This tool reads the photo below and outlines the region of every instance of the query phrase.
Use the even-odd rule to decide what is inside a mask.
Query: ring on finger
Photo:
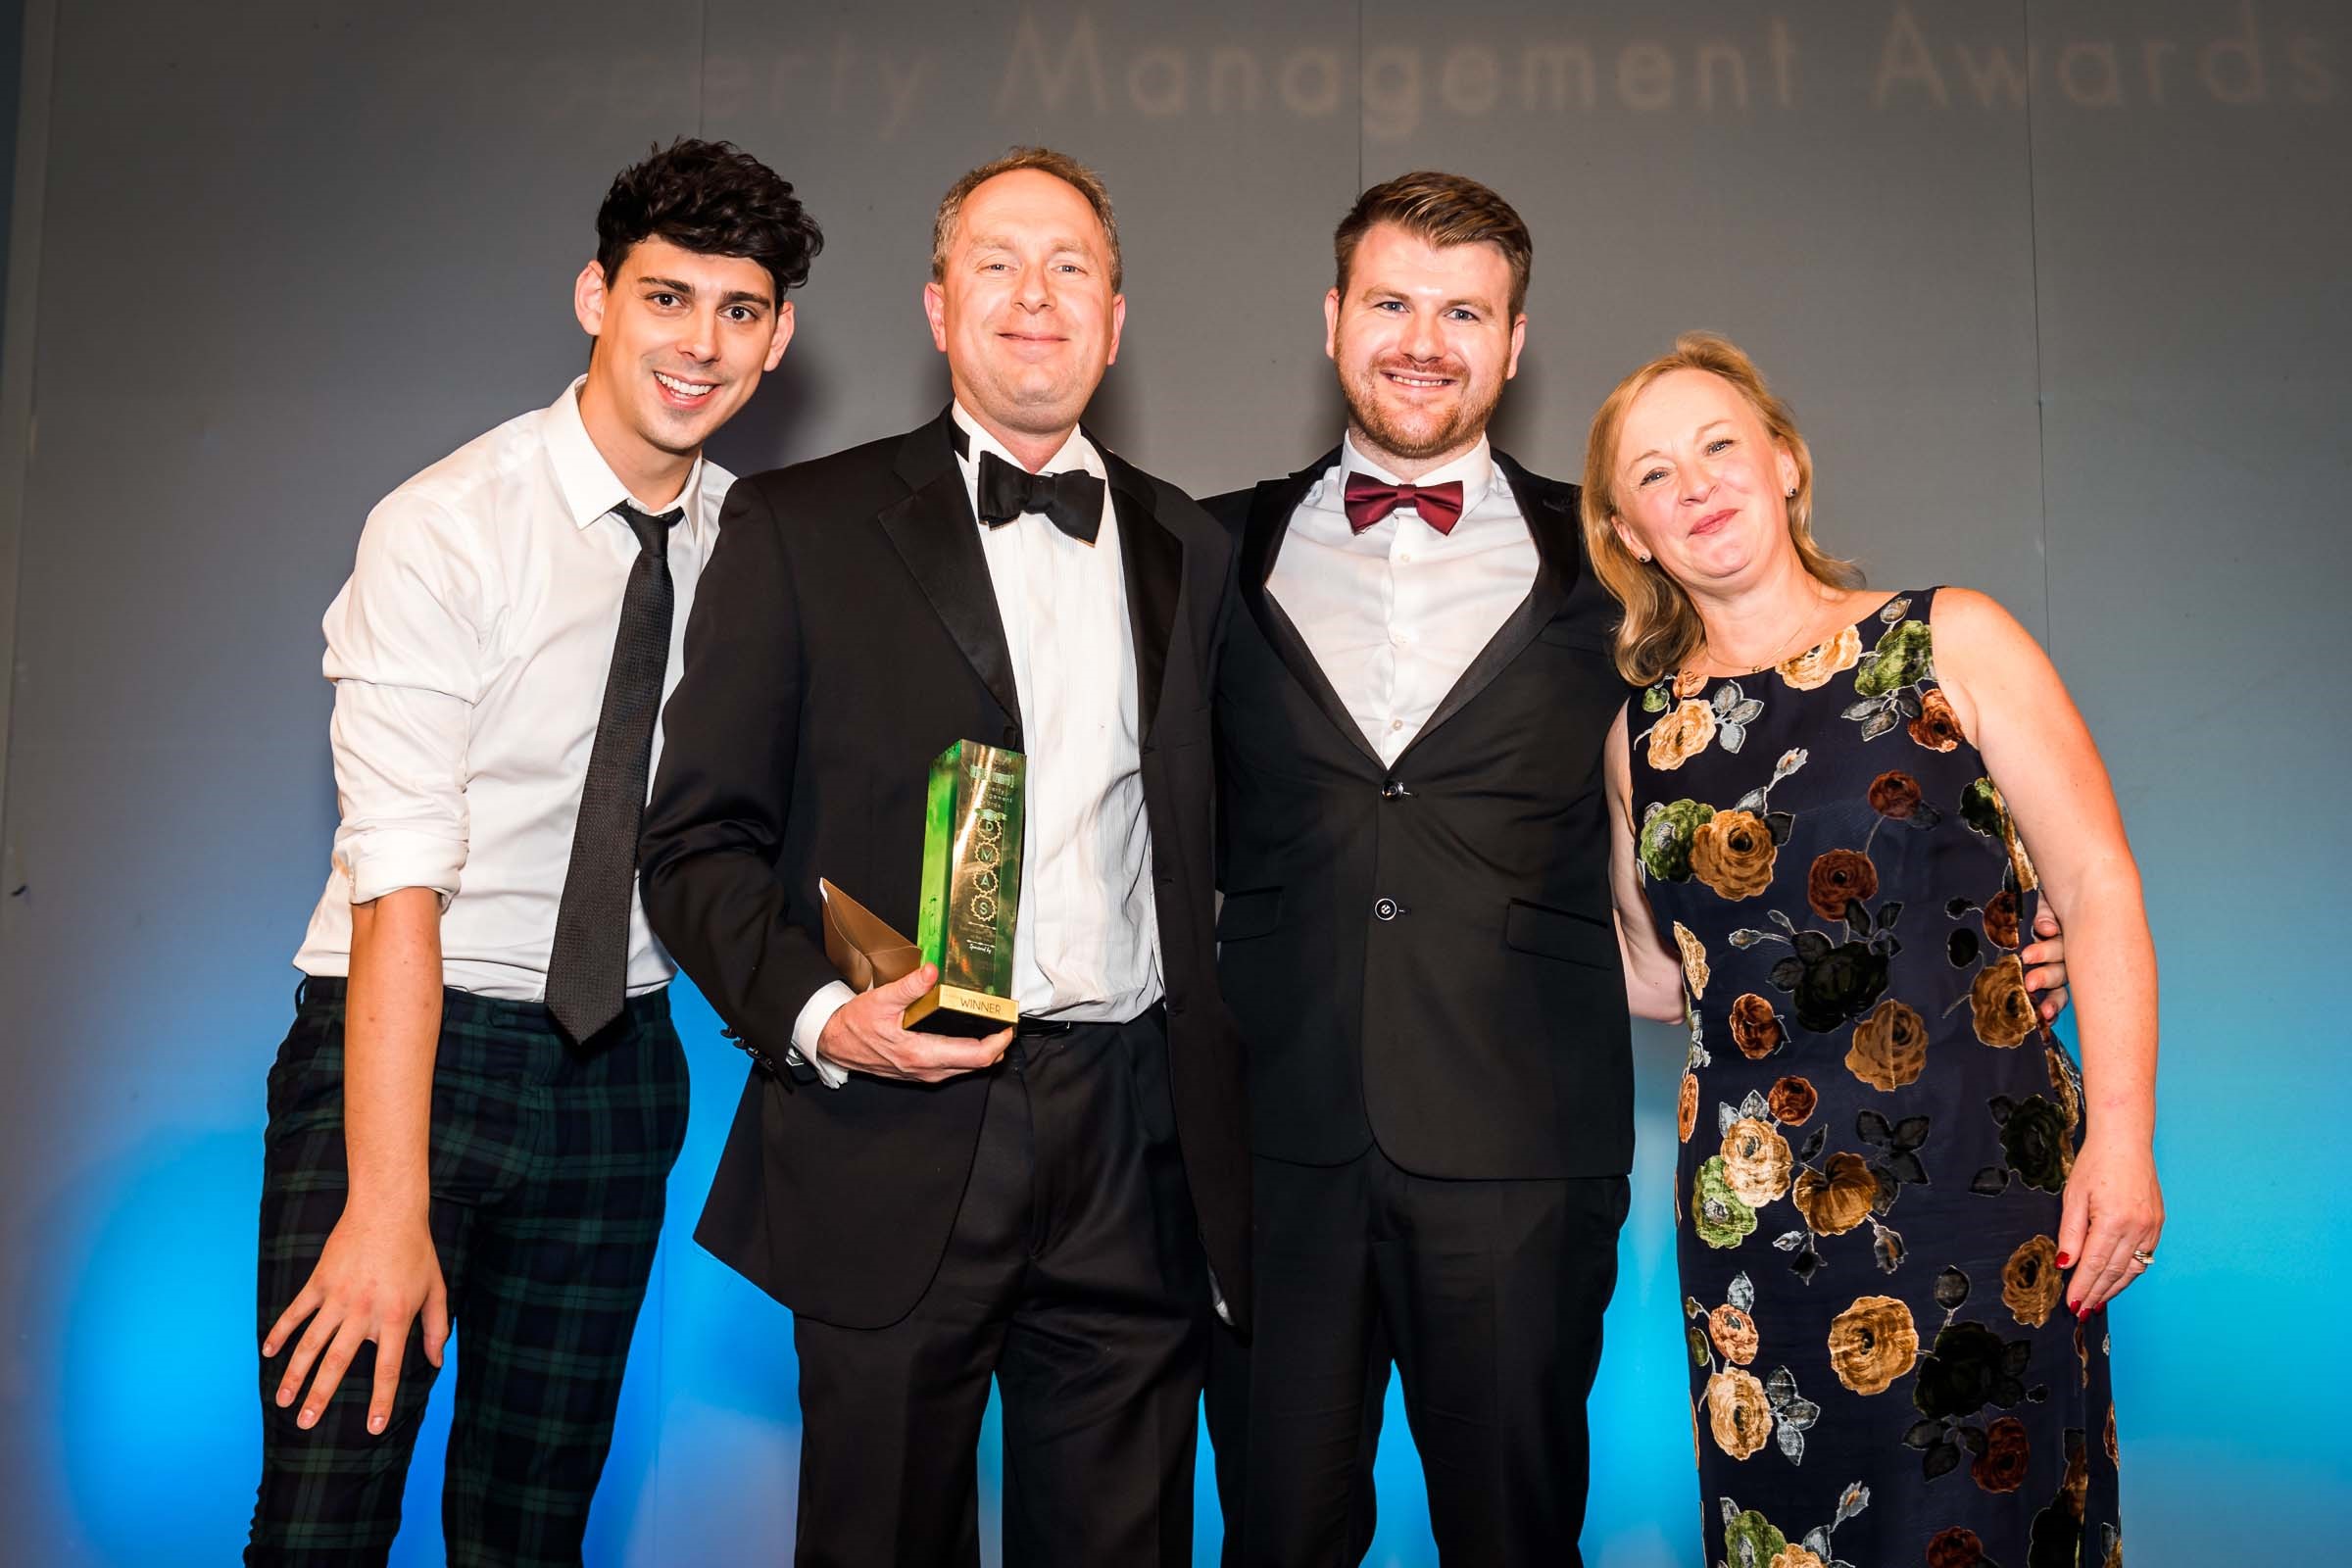
[[[2135,1249],[2132,1251],[2131,1256],[2133,1262],[2143,1269],[2152,1265],[2156,1255],[2152,1250]]]

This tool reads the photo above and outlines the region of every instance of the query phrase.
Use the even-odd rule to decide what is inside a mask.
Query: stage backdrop
[[[1336,440],[1340,415],[1320,338],[1331,227],[1363,183],[1429,165],[1488,179],[1521,207],[1538,241],[1527,355],[1497,433],[1537,470],[1576,474],[1588,416],[1614,378],[1690,326],[1727,331],[1774,372],[1819,454],[1821,535],[1889,587],[1954,580],[1991,590],[2048,642],[2107,753],[2142,864],[2166,977],[2161,1155],[2173,1214],[2161,1264],[2113,1313],[2133,1563],[2334,1561],[2347,1506],[2340,1321],[2348,836],[2325,806],[2347,782],[2349,287],[2352,26],[2333,0],[1800,0],[1504,4],[795,0],[171,4],[161,0],[30,0],[0,464],[0,641],[12,657],[0,921],[0,1510],[10,1563],[219,1564],[242,1542],[257,1459],[252,1268],[265,1071],[290,1012],[292,952],[324,877],[333,811],[318,625],[372,501],[461,441],[558,393],[585,358],[567,299],[611,173],[679,132],[733,138],[794,178],[828,233],[788,358],[718,453],[744,470],[907,427],[940,407],[945,381],[917,312],[933,203],[958,172],[1020,141],[1063,146],[1107,175],[1128,248],[1129,337],[1095,417],[1128,456],[1203,493],[1293,468]],[[591,1541],[596,1563],[777,1562],[792,1542],[798,1423],[788,1319],[688,1239],[745,1068],[686,995],[696,1111]],[[1696,1509],[1668,1214],[1677,1041],[1644,1030],[1636,1200],[1598,1390],[1588,1559],[1608,1568],[1695,1563]],[[1382,1460],[1380,1564],[1434,1561],[1409,1434],[1394,1412]],[[434,1563],[447,1390],[414,1473],[399,1564]],[[1220,1527],[1203,1455],[1199,1556],[1213,1562]]]

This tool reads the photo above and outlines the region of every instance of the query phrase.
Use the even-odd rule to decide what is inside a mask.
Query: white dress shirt
[[[1464,510],[1449,534],[1435,530],[1408,505],[1358,534],[1352,531],[1344,508],[1345,475],[1352,471],[1395,484],[1397,476],[1354,448],[1351,434],[1343,443],[1339,463],[1309,489],[1294,511],[1266,585],[1382,761],[1392,763],[1407,748],[1469,664],[1527,597],[1540,566],[1536,544],[1505,478],[1494,465],[1489,442],[1411,482],[1423,487],[1461,480]]]
[[[340,812],[330,874],[294,963],[312,976],[348,974],[352,906],[408,886],[439,893],[444,983],[503,1000],[540,1001],[627,578],[641,547],[613,507],[630,499],[581,423],[576,380],[551,407],[509,420],[402,484],[368,516],[353,573],[324,615],[324,674],[336,685],[331,736]],[[667,546],[675,596],[663,699],[677,682],[689,611],[732,475],[699,459],[678,497],[658,510],[684,509]],[[632,894],[626,988],[633,995],[659,988],[674,973]]]
[[[996,528],[978,525],[1013,670],[1027,760],[1023,854],[1013,957],[1015,999],[1023,1017],[1114,1023],[1137,1016],[1160,998],[1163,988],[1152,872],[1152,853],[1140,768],[1140,706],[1118,529],[1106,487],[1101,527],[1093,545],[1072,538],[1033,512]],[[794,1047],[836,1088],[847,1072],[815,1055],[815,1042],[834,1011],[856,994],[838,981],[823,988],[804,1006],[793,1032]],[[959,466],[975,519],[979,458],[985,451],[1020,466],[958,403],[952,415],[968,438]],[[1101,455],[1075,430],[1040,473],[1079,468],[1107,480]]]

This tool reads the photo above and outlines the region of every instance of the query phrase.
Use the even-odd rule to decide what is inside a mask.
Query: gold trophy
[[[1025,760],[1022,754],[966,740],[951,746],[930,763],[918,933],[911,943],[829,882],[821,882],[827,955],[848,982],[861,991],[900,978],[927,960],[939,969],[937,984],[904,1011],[902,1026],[972,1037],[992,1033],[1015,1021],[1013,940],[1019,890]]]

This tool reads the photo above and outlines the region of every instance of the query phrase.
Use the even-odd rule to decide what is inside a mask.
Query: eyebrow
[[[1046,242],[1049,254],[1074,253],[1091,257],[1093,250],[1083,239],[1067,235],[1049,238]],[[1013,237],[1000,234],[974,236],[972,243],[974,250],[998,250],[1012,251],[1020,249]]]
[[[1664,457],[1664,454],[1653,448],[1628,460],[1625,466],[1629,467],[1642,462],[1651,457]],[[1717,426],[1728,425],[1733,421],[1719,417],[1702,423],[1694,433],[1700,435]]]
[[[641,287],[655,288],[692,298],[697,293],[692,284],[680,279],[646,276],[640,279]],[[769,296],[756,291],[739,289],[729,291],[720,297],[720,305],[751,304],[772,309],[773,303]]]

